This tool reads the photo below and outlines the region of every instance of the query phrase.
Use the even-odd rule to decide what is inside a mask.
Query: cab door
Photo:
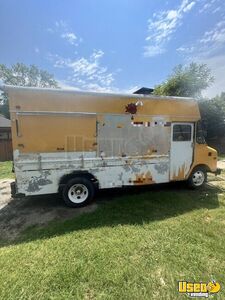
[[[193,152],[194,146],[193,142],[194,124],[192,123],[181,123],[175,122],[177,123],[172,123],[171,138],[170,161],[170,181],[177,180],[184,180],[188,173],[192,164],[193,158]]]

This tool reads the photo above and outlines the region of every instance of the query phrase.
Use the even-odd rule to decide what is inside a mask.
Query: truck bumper
[[[16,182],[13,182],[10,184],[11,188],[11,197],[14,198],[18,198],[25,197],[25,194],[19,193],[18,192]]]

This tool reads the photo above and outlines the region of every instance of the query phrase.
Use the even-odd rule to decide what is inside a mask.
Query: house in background
[[[11,129],[11,121],[7,119],[2,115],[0,115],[0,161],[5,161],[12,160],[13,154],[12,146]]]

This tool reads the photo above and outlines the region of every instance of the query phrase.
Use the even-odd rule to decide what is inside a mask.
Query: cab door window
[[[177,124],[173,126],[173,141],[191,141],[192,137],[191,138],[192,129],[191,125],[183,124]]]

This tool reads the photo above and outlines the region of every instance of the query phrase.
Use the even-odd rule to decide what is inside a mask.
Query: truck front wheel
[[[95,189],[91,181],[84,177],[77,177],[68,181],[68,183],[64,186],[62,194],[63,196],[64,201],[68,207],[81,207],[86,205],[91,202],[93,198],[95,193]]]
[[[195,189],[199,188],[204,185],[207,179],[207,174],[206,170],[202,167],[196,167],[192,172],[189,177],[188,182],[189,187]]]

